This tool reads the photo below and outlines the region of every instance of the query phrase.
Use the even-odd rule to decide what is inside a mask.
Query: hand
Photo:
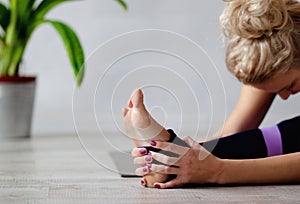
[[[136,171],[136,174],[142,176],[144,176],[143,177],[140,182],[141,184],[142,185],[146,187],[151,187],[153,188],[155,183],[158,182],[165,182],[169,179],[169,175],[155,172],[150,172],[150,169],[152,165],[152,161],[151,152],[146,152],[148,151],[144,148],[134,148],[132,151],[132,156],[136,157],[134,160],[135,165],[141,166],[145,166],[145,167]]]
[[[216,157],[203,148],[201,145],[194,141],[189,137],[182,138],[191,148],[184,147],[173,144],[168,142],[156,141],[152,143],[155,148],[161,149],[172,152],[179,155],[178,159],[174,157],[169,157],[160,153],[152,152],[149,159],[149,155],[141,157],[136,157],[134,161],[135,164],[144,166],[136,170],[137,175],[145,175],[152,172],[157,172],[165,174],[174,174],[178,176],[174,179],[165,183],[159,182],[154,183],[154,187],[159,188],[170,188],[179,186],[190,183],[202,184],[203,183],[217,183],[222,170],[223,163],[222,160]],[[148,160],[156,160],[166,165],[161,165],[153,164],[149,165],[147,161]],[[137,150],[133,150],[132,154],[134,155]]]

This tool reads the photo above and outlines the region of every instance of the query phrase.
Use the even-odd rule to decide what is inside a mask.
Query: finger
[[[184,142],[186,142],[190,147],[194,147],[195,145],[199,145],[199,143],[198,143],[191,138],[192,137],[186,136],[184,137],[183,138]]]
[[[143,166],[147,165],[147,164],[152,162],[152,157],[149,155],[144,155],[146,156],[138,157],[134,158],[134,164],[138,166]]]
[[[185,147],[171,143],[167,142],[159,141],[152,141],[150,144],[154,147],[160,149],[162,149],[166,151],[172,152],[179,155],[183,155],[190,149],[187,147]]]
[[[154,188],[159,188],[163,189],[168,188],[172,188],[177,187],[183,185],[183,183],[179,180],[181,179],[176,178],[172,180],[165,183],[154,183],[154,187],[153,185]]]
[[[123,108],[122,110],[122,114],[124,118],[126,116],[128,111],[130,110],[126,108]]]
[[[152,157],[153,159],[162,163],[170,166],[172,165],[176,165],[176,164],[179,159],[180,158],[174,157],[170,157],[160,153],[152,152]]]
[[[151,165],[150,169],[153,173],[154,172],[165,174],[177,174],[179,170],[177,167],[171,167],[162,165],[154,164],[149,164]]]
[[[148,166],[144,166],[144,167],[137,168],[135,172],[137,174],[135,175],[142,176],[143,176],[151,172],[150,171],[150,170]]]
[[[191,137],[187,136],[182,139],[193,148],[195,149],[199,149],[200,150],[199,153],[198,159],[201,160],[203,160],[208,157],[211,153],[208,151],[198,143],[194,141]]]
[[[137,157],[146,155],[148,152],[146,148],[140,148],[136,147],[132,150],[131,154],[133,157]]]

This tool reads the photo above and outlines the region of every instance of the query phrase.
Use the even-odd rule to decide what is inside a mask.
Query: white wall
[[[122,123],[119,113],[120,108],[125,105],[133,87],[145,86],[146,100],[147,105],[162,123],[184,133],[198,134],[193,129],[209,134],[220,126],[233,107],[239,93],[240,84],[226,70],[224,63],[224,48],[218,25],[218,18],[224,5],[223,1],[175,0],[127,0],[130,9],[126,12],[112,0],[87,0],[76,2],[66,3],[58,7],[47,16],[50,18],[63,20],[74,28],[82,41],[87,58],[87,72],[85,80],[81,88],[75,90],[75,116],[77,127],[82,132],[99,132],[94,114],[96,114],[99,127],[104,131],[122,131]],[[71,68],[61,41],[53,29],[49,25],[40,28],[35,32],[27,49],[24,64],[24,72],[38,75],[38,86],[34,118],[33,131],[34,135],[42,135],[46,133],[74,132],[74,127],[72,111],[72,99],[74,87],[74,82]],[[298,113],[294,110],[299,107],[299,97],[294,96],[284,103],[278,98],[263,124],[268,125]],[[193,64],[200,75],[197,78],[191,68],[175,57],[164,53],[144,51],[132,56],[122,59],[105,73],[108,65],[123,54],[142,48],[147,49],[151,48],[165,50],[176,54]],[[118,35],[142,29],[153,29],[166,31],[148,31],[132,33],[113,40],[99,47],[103,43]],[[151,68],[145,68],[139,72],[136,67],[155,65]],[[198,44],[202,48],[198,48],[186,37]],[[97,86],[99,80],[104,83]],[[156,88],[161,85],[165,88]],[[158,65],[169,68],[164,69]]]

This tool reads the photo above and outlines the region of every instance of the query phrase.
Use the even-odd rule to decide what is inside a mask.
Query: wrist
[[[220,184],[226,184],[226,173],[228,170],[228,160],[224,159],[221,159],[217,158],[217,162],[215,174],[213,177],[213,182],[211,183]]]
[[[247,172],[244,172],[244,174],[239,175],[239,173],[242,172],[244,168],[243,167],[245,164],[244,160],[236,160],[226,159],[222,159],[222,164],[220,168],[217,184],[225,185],[226,184],[231,184],[240,183],[242,178],[242,175],[243,175]]]

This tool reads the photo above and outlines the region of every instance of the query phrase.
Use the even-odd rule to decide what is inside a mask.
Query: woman
[[[145,148],[134,148],[131,154],[135,157],[135,163],[144,167],[137,169],[137,174],[145,176],[140,182],[146,186],[161,188],[168,188],[190,183],[243,184],[268,183],[287,183],[300,182],[300,116],[266,129],[257,130],[277,94],[284,100],[291,95],[300,91],[300,3],[293,0],[226,0],[227,4],[220,18],[223,31],[227,41],[226,64],[229,71],[237,77],[243,84],[238,102],[220,132],[221,138],[210,153],[206,150],[209,143],[199,144],[188,137],[183,138],[190,147],[185,147],[167,142],[172,134],[160,126],[148,113],[144,107],[141,91],[135,91],[130,100],[128,108],[123,111],[125,127],[129,135],[133,137],[137,147],[149,144],[158,149],[166,150],[178,154],[179,158],[155,152],[150,152]],[[241,148],[237,148],[246,140],[251,143]],[[161,162],[156,165],[153,161]],[[169,176],[176,174],[175,178]]]

